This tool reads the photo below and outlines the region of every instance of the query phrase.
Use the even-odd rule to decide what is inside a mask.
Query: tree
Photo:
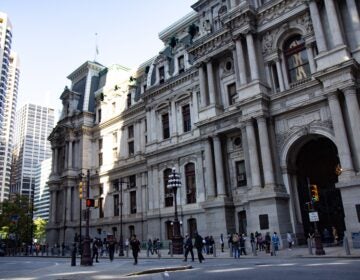
[[[37,239],[39,243],[44,243],[46,238],[46,229],[47,221],[41,218],[38,218],[34,220],[35,229],[34,236]]]
[[[33,226],[31,214],[33,213],[33,208],[27,196],[23,196],[18,194],[13,194],[9,200],[4,200],[0,205],[0,209],[1,213],[0,218],[0,228],[3,233],[8,235],[4,237],[7,238],[14,239],[19,243],[24,242],[29,243],[32,235],[30,231],[34,228]]]

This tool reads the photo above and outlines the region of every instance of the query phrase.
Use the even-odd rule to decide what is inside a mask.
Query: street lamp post
[[[119,256],[124,256],[123,238],[123,194],[122,185],[124,184],[129,185],[121,179],[119,180],[120,190],[120,228],[119,245]]]
[[[181,236],[180,229],[180,223],[178,219],[177,202],[177,189],[181,187],[181,185],[180,174],[176,172],[176,168],[173,168],[168,180],[167,188],[172,189],[173,193],[174,206],[175,210],[174,216],[173,227],[173,232],[174,232],[172,240],[173,246],[173,253],[176,254],[182,254],[183,252],[183,237]]]
[[[83,244],[83,251],[81,257],[81,265],[86,266],[92,266],[93,262],[92,262],[90,245],[89,226],[90,207],[86,204],[86,219],[85,236]],[[90,186],[90,170],[87,170],[87,178],[86,193],[86,197],[89,198]]]

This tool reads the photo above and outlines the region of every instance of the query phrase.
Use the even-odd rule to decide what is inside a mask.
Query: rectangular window
[[[168,113],[162,115],[162,123],[163,135],[163,139],[168,139],[170,136],[169,118],[169,117]]]
[[[359,224],[360,222],[360,204],[357,204],[356,206],[356,210],[358,218]]]
[[[184,61],[184,57],[183,55],[179,57],[178,58],[178,62],[179,74],[184,72],[185,68]]]
[[[100,113],[102,113],[100,108],[99,110],[98,108],[98,123],[102,122],[101,121],[102,114]]]
[[[103,139],[99,139],[98,142],[98,149],[101,150],[103,146]]]
[[[98,157],[99,155],[99,166],[102,166],[103,164],[103,154],[101,153],[99,153]]]
[[[227,86],[227,88],[229,101],[229,105],[231,105],[235,103],[236,93],[237,95],[236,89],[236,85],[237,84],[233,83]]]
[[[243,161],[238,161],[234,164],[236,165],[236,169],[237,187],[239,187],[246,186],[247,184],[246,171],[245,166],[245,162]]]
[[[134,141],[130,141],[129,140],[128,145],[129,156],[133,156],[134,154]]]
[[[136,191],[131,191],[130,194],[130,212],[131,214],[135,214],[136,212]]]
[[[261,214],[263,215],[259,215],[259,218],[260,230],[264,230],[269,229],[269,222],[268,215],[266,214]]]
[[[129,178],[129,188],[135,188],[136,186],[136,175],[130,175]]]
[[[165,71],[164,66],[161,66],[159,69],[159,82],[160,84],[164,83],[165,79]]]
[[[104,218],[104,212],[103,203],[104,199],[105,198],[101,197],[98,199],[99,203],[99,218]]]
[[[119,180],[113,180],[112,183],[112,190],[115,192],[119,191]]]
[[[190,109],[190,105],[188,104],[182,107],[183,127],[183,131],[186,132],[190,131],[191,129],[191,120]]]
[[[119,216],[119,195],[117,194],[113,196],[114,210],[114,216]]]
[[[129,125],[131,126],[128,126],[128,139],[130,139],[134,137],[134,129],[133,125]]]
[[[113,135],[113,145],[116,146],[117,144],[118,139],[118,135],[117,132],[114,132]]]
[[[127,106],[128,108],[131,107],[132,103],[131,94],[130,92],[128,95],[127,93]]]

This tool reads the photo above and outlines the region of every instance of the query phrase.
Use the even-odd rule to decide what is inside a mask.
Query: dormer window
[[[184,72],[185,70],[184,60],[184,56],[183,55],[179,57],[178,58],[178,64],[179,74]]]
[[[165,79],[165,70],[164,66],[161,66],[159,69],[159,82],[160,84],[164,83]]]

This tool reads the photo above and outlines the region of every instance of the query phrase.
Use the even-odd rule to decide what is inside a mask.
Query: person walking
[[[291,233],[288,231],[287,234],[288,250],[292,250],[293,240]]]
[[[253,254],[256,254],[256,247],[255,236],[253,232],[251,232],[250,235],[250,239],[251,249]]]
[[[202,253],[203,245],[203,239],[197,232],[195,235],[195,240],[194,245],[197,250],[198,258],[200,263],[205,260]]]
[[[191,237],[190,237],[187,233],[185,237],[185,241],[184,248],[185,248],[184,259],[183,261],[187,262],[187,257],[189,253],[190,252],[193,263],[194,261],[193,245]]]
[[[221,232],[220,238],[221,252],[224,252],[224,238],[222,233]]]
[[[240,258],[240,238],[238,234],[239,233],[234,233],[232,236],[232,250],[234,258]]]
[[[147,244],[147,256],[149,256],[151,252],[151,255],[153,255],[154,251],[153,247],[153,243],[151,239],[149,237]]]
[[[137,238],[135,234],[133,234],[131,239],[130,241],[130,245],[132,250],[134,261],[134,265],[137,265],[138,263],[138,254],[140,251],[140,242]]]
[[[276,232],[274,232],[271,238],[272,246],[272,255],[275,256],[276,256],[276,253],[279,249],[279,237],[278,237]]]
[[[113,261],[114,257],[115,248],[116,242],[115,238],[112,236],[108,238],[107,242],[108,246],[109,258],[111,262]]]
[[[99,254],[98,249],[99,251],[98,245],[98,241],[96,238],[93,242],[92,251],[93,251],[92,260],[94,260],[94,257],[97,263],[99,262],[98,260]]]

